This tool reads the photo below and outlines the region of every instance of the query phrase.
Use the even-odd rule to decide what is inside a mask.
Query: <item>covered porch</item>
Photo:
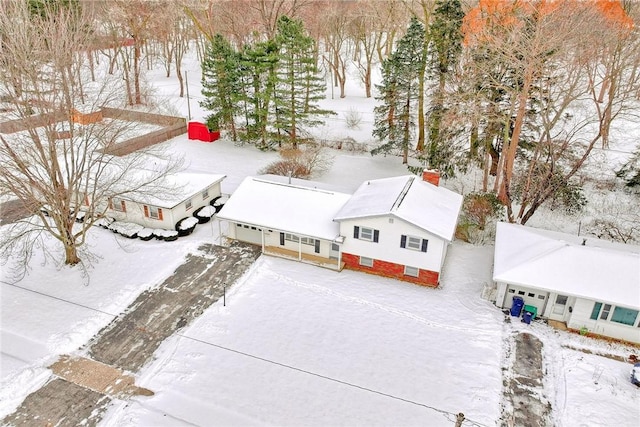
[[[337,259],[331,258],[327,258],[313,254],[306,253],[301,251],[295,251],[276,246],[263,246],[263,254],[271,255],[303,262],[330,269],[337,271],[341,271],[344,266],[344,262],[341,262]]]

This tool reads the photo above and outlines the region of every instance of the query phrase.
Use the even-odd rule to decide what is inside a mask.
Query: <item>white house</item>
[[[415,176],[401,176],[364,182],[333,219],[340,223],[340,234],[345,237],[341,250],[345,267],[425,285],[437,286],[448,247],[454,236],[463,197],[459,194],[437,185],[438,177],[426,170],[422,180]]]
[[[452,241],[462,201],[461,195],[413,176],[392,177],[364,182],[353,195],[319,188],[317,183],[295,180],[295,184],[251,177],[245,179],[217,215],[218,219],[229,223],[226,237],[261,245],[264,253],[288,257],[340,270],[344,267],[431,286],[437,286],[448,244]]]
[[[287,257],[335,269],[341,269],[338,245],[341,241],[338,224],[331,220],[349,198],[348,194],[312,187],[317,183],[307,182],[305,186],[275,181],[273,177],[267,178],[247,177],[238,187],[217,215],[218,221],[227,221],[229,226],[225,237],[260,245],[264,253]],[[294,180],[297,184],[302,180]]]
[[[514,295],[523,298],[525,304],[535,307],[538,315],[544,318],[565,322],[568,328],[632,342],[640,343],[640,251],[639,247],[505,223],[497,223],[493,278],[497,285],[496,306],[510,309]]]
[[[105,215],[120,221],[136,223],[149,228],[174,229],[178,221],[186,217],[190,217],[196,209],[207,205],[215,198],[221,196],[221,182],[227,176],[218,174],[179,172],[166,177],[167,185],[175,190],[155,195],[146,194],[137,196],[135,200],[123,197],[114,197],[109,200],[109,206]],[[90,203],[86,199],[85,204]]]

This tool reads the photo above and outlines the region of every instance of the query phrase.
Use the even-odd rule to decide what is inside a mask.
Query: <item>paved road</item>
[[[260,254],[260,247],[235,242],[229,248],[207,244],[200,247],[198,254],[189,254],[186,261],[158,287],[144,292],[120,315],[95,336],[84,348],[92,359],[119,369],[137,373],[152,357],[154,352],[164,340],[187,325],[223,295],[223,287],[232,285],[250,267]],[[114,396],[97,392],[86,386],[75,384],[53,375],[49,383],[28,396],[17,410],[2,420],[2,425],[29,426],[94,426],[98,424]]]

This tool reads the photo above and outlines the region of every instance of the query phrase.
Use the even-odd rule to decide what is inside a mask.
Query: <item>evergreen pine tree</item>
[[[317,102],[325,97],[326,86],[323,78],[320,76],[315,57],[315,42],[313,38],[306,34],[302,21],[298,20],[293,20],[286,16],[278,18],[276,41],[280,49],[279,60],[274,98],[275,110],[275,126],[279,132],[279,139],[283,136],[280,131],[286,132],[293,147],[297,148],[299,130],[304,126],[317,126],[324,122],[317,117],[334,113],[320,108]]]
[[[245,46],[241,56],[242,80],[242,90],[243,98],[242,102],[247,124],[247,139],[259,139],[259,147],[267,147],[268,125],[270,106],[274,92],[279,51],[278,47],[274,40],[256,43],[252,46]]]
[[[206,99],[199,104],[205,109],[211,113],[207,118],[206,123],[209,129],[217,130],[223,127],[229,127],[232,132],[233,140],[237,139],[235,123],[235,115],[239,112],[239,108],[241,96],[239,55],[228,41],[221,34],[216,34],[211,40],[202,62],[203,75],[202,80],[202,94]]]
[[[429,29],[431,42],[429,47],[428,58],[429,67],[436,82],[432,95],[432,100],[427,122],[429,139],[427,156],[426,156],[429,167],[438,169],[445,175],[453,175],[453,169],[450,162],[453,152],[448,145],[447,134],[443,133],[441,127],[442,119],[445,112],[445,90],[449,75],[457,63],[461,52],[462,34],[461,28],[464,16],[460,0],[436,0],[433,20]]]
[[[414,102],[418,95],[418,77],[425,60],[424,44],[425,30],[421,22],[414,16],[411,21],[406,33],[398,42],[396,48],[389,58],[383,61],[383,80],[381,85],[376,85],[381,94],[376,99],[384,103],[374,109],[375,117],[374,130],[373,134],[380,139],[388,139],[381,146],[373,150],[371,154],[385,153],[395,149],[401,149],[403,154],[403,164],[407,163],[412,134],[415,123],[413,119],[415,115],[415,107]]]

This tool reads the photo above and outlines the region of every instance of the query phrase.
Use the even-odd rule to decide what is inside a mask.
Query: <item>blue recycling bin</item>
[[[522,323],[523,322],[527,324],[530,324],[533,316],[533,313],[529,312],[530,311],[525,311],[523,315]]]
[[[524,305],[524,301],[522,297],[517,296],[513,296],[513,300],[512,305],[510,312],[511,316],[518,317],[520,316],[522,310]]]

